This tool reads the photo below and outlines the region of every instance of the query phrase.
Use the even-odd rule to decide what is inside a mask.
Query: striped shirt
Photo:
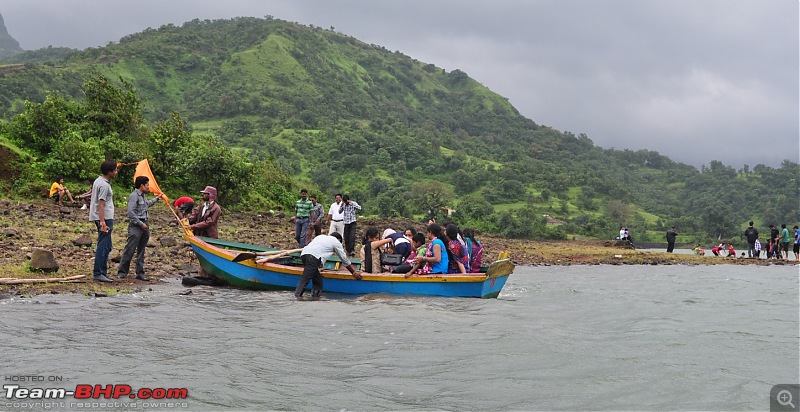
[[[310,215],[310,211],[313,206],[311,200],[307,200],[303,201],[302,199],[297,201],[295,205],[296,213],[296,217],[301,218],[308,218]]]
[[[343,202],[339,210],[339,212],[343,214],[343,223],[346,224],[354,223],[356,220],[356,210],[362,210],[362,208],[357,202],[350,200],[349,203],[350,204]]]

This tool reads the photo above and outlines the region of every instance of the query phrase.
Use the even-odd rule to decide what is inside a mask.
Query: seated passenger
[[[407,239],[403,233],[398,233],[391,229],[386,229],[383,233],[383,238],[392,240],[391,244],[392,253],[402,255],[403,260],[407,259],[411,252],[412,247],[409,239]]]
[[[423,256],[426,252],[426,247],[423,246],[426,242],[425,236],[421,233],[415,233],[411,241],[412,249],[410,254],[404,263],[404,264],[397,266],[392,269],[392,273],[409,273],[412,269],[416,270],[415,263],[416,256]]]
[[[446,245],[449,241],[443,232],[441,226],[435,223],[433,223],[427,226],[427,237],[430,242],[425,254],[421,256],[418,255],[415,259],[415,267],[404,276],[407,277],[417,274],[447,274],[449,259],[449,252]]]
[[[381,259],[381,251],[382,247],[392,242],[392,238],[381,239],[381,234],[377,228],[373,227],[367,227],[362,243],[363,245],[361,249],[362,269],[362,273],[370,273],[374,274],[382,272]]]
[[[474,230],[470,228],[466,228],[463,230],[466,248],[469,256],[469,265],[471,273],[480,273],[482,265],[483,245],[478,240],[474,238]]]
[[[454,274],[458,273],[465,274],[470,271],[469,262],[469,257],[465,245],[458,240],[459,236],[459,230],[456,224],[451,223],[446,226],[446,235],[449,240],[448,245],[448,251],[451,255],[451,257],[448,268],[448,273]]]

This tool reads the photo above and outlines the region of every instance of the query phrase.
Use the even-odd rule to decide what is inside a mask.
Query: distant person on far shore
[[[736,252],[733,246],[729,241],[727,244],[728,249],[728,253],[727,257],[731,257],[736,258]]]
[[[797,224],[793,227],[794,231],[794,239],[793,252],[795,257],[795,261],[800,261],[800,226],[799,228]]]
[[[755,243],[757,239],[758,241],[759,234],[758,230],[754,228],[754,222],[750,220],[749,226],[744,232],[744,236],[748,243],[748,257],[756,257],[754,251],[755,253]]]
[[[724,247],[724,243],[721,243],[711,248],[712,253],[716,256],[720,256]]]
[[[791,243],[791,238],[789,232],[785,223],[781,225],[780,238],[779,236],[780,242],[779,256],[788,261],[789,248],[789,244]]]
[[[756,258],[760,258],[760,254],[762,249],[762,247],[761,243],[759,239],[756,239],[754,243],[754,257]]]
[[[671,229],[666,232],[666,236],[665,236],[668,244],[666,253],[673,253],[674,248],[677,236],[677,232],[676,227],[672,226]]]

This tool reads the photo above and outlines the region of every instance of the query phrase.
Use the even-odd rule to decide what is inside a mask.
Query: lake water
[[[0,300],[3,385],[16,384],[22,388],[125,384],[135,388],[186,388],[189,396],[173,405],[127,400],[100,408],[87,408],[68,396],[60,405],[37,404],[30,408],[18,399],[1,399],[0,410],[96,410],[100,409],[177,410],[550,410],[767,410],[772,385],[799,382],[798,266],[614,266],[518,267],[497,300],[376,296],[328,296],[322,301],[296,301],[290,292],[256,292],[195,287],[189,296],[177,280],[141,293],[103,298],[57,295]],[[34,376],[46,382],[13,382],[21,376]]]

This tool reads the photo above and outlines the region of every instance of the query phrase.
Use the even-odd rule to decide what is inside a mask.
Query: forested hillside
[[[598,147],[585,135],[556,130],[524,117],[506,100],[459,70],[449,71],[321,27],[310,27],[267,17],[188,22],[179,27],[170,25],[126,36],[117,43],[85,50],[43,49],[7,58],[0,69],[0,116],[6,120],[0,131],[12,145],[43,161],[64,141],[96,147],[96,156],[113,155],[123,162],[156,155],[155,171],[180,190],[193,191],[215,179],[228,196],[227,206],[288,207],[295,191],[303,186],[321,194],[325,204],[334,192],[345,192],[365,206],[366,214],[421,216],[434,206],[454,209],[456,222],[515,237],[540,238],[573,236],[612,237],[621,225],[629,226],[635,239],[661,241],[667,227],[677,225],[684,241],[723,237],[737,239],[750,218],[762,225],[799,222],[800,169],[795,161],[786,161],[778,169],[763,165],[746,166],[738,171],[712,159],[700,170],[651,151],[612,150]],[[95,170],[61,169],[51,164],[40,172],[43,181],[60,171],[71,179],[83,179]],[[141,116],[112,125],[108,117],[136,112]],[[560,226],[546,224],[545,214],[567,223]],[[185,170],[203,174],[207,181],[193,181]],[[218,152],[190,151],[199,145]],[[258,171],[271,179],[246,177]],[[29,141],[50,141],[50,145],[35,145]]]

